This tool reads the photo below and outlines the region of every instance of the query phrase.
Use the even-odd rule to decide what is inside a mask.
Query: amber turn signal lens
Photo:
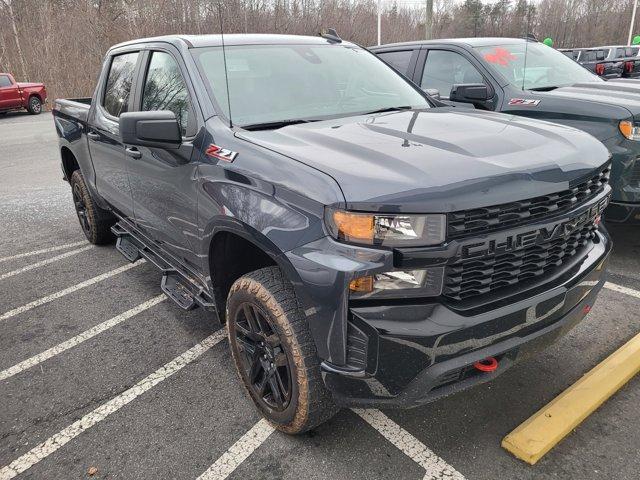
[[[367,243],[373,243],[374,233],[374,216],[369,214],[361,214],[337,210],[333,212],[333,220],[341,237],[349,241],[364,241]]]
[[[373,276],[363,276],[365,277],[360,277],[353,280],[349,283],[349,289],[354,292],[364,293],[368,293],[373,291]]]
[[[622,134],[627,138],[629,139],[633,139],[633,123],[630,121],[625,121],[627,120],[623,121],[619,121],[619,129]]]

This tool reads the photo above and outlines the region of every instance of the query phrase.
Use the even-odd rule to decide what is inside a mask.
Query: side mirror
[[[174,112],[170,111],[144,111],[142,112],[129,112],[121,114],[119,118],[119,125],[120,135],[123,143],[129,145],[163,148],[166,149],[177,149],[180,145],[182,141],[181,131],[179,123]]]
[[[441,97],[439,90],[432,88],[423,88],[423,91],[433,98],[440,101]]]
[[[453,86],[450,93],[449,100],[457,102],[475,103],[484,102],[490,98],[489,89],[487,85],[478,83],[479,84],[458,84]]]

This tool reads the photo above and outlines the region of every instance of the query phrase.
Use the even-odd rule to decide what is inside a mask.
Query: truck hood
[[[572,128],[515,116],[453,108],[434,108],[430,109],[344,118],[291,126],[269,131],[238,131],[237,137],[287,156],[325,173],[334,178],[342,189],[347,207],[357,210],[399,212],[445,212],[503,203],[561,191],[573,180],[582,177],[607,161],[609,154],[603,145],[588,134]]]
[[[621,79],[603,82],[594,82],[580,83],[565,87],[558,88],[549,92],[538,92],[540,97],[561,98],[568,98],[572,100],[580,100],[618,106],[626,109],[633,115],[640,115],[640,81],[631,79]]]

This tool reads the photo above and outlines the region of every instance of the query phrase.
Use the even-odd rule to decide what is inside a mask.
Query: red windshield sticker
[[[509,100],[508,104],[512,106],[535,106],[539,105],[540,101],[541,100],[527,99],[517,98],[513,98]]]
[[[487,62],[497,64],[503,66],[508,66],[509,63],[517,59],[517,57],[507,50],[500,47],[496,47],[492,53],[488,53],[484,55],[484,58]]]

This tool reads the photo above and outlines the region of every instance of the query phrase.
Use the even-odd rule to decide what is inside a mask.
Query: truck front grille
[[[527,224],[553,216],[570,210],[574,207],[593,198],[603,191],[609,179],[610,164],[606,164],[587,179],[572,186],[568,189],[557,193],[505,204],[449,213],[448,218],[448,239],[454,239],[488,233],[495,231]]]
[[[640,158],[636,158],[633,169],[632,170],[630,178],[630,184],[634,186],[640,186]]]
[[[588,249],[596,235],[597,227],[592,220],[565,236],[517,250],[503,253],[491,254],[477,258],[460,260],[446,267],[443,295],[451,300],[460,301],[479,295],[486,294],[498,289],[510,286],[522,281],[551,274],[559,269],[572,258],[582,254]]]

